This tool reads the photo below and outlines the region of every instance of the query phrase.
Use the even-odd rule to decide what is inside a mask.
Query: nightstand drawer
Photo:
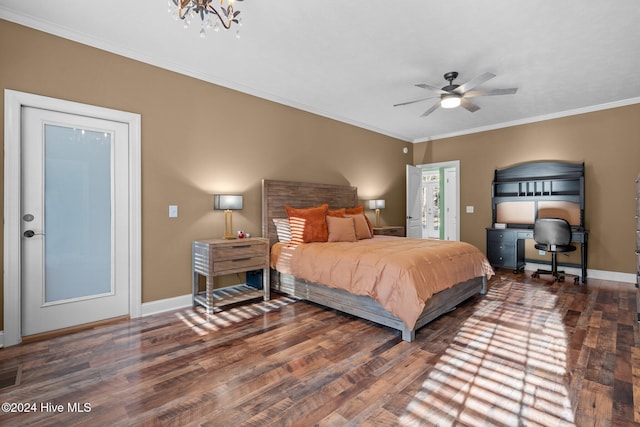
[[[226,271],[230,271],[232,272],[238,270],[244,271],[246,270],[261,269],[265,268],[266,261],[264,255],[256,257],[250,257],[240,258],[240,257],[232,259],[220,261],[216,260],[213,264],[213,273],[220,273]]]
[[[216,262],[228,260],[238,260],[255,257],[263,257],[266,252],[266,245],[262,242],[251,242],[247,241],[245,242],[239,242],[232,244],[227,244],[223,246],[213,246],[211,249],[211,255]]]

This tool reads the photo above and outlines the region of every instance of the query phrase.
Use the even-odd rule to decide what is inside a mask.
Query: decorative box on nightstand
[[[221,306],[245,301],[262,297],[266,301],[270,299],[269,262],[268,239],[256,237],[252,238],[227,240],[221,239],[210,239],[195,241],[192,245],[192,295],[194,307],[197,304],[204,306],[208,314]],[[259,290],[246,284],[242,284],[218,289],[214,288],[213,277],[237,273],[244,273],[256,270],[262,270],[262,289]],[[199,275],[206,277],[206,288],[204,292],[199,291]]]
[[[383,235],[400,237],[404,237],[404,226],[382,226],[380,227],[373,227],[373,235]]]

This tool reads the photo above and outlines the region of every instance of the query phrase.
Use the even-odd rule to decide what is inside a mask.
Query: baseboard
[[[591,269],[587,269],[587,278],[629,283],[636,283],[636,274],[607,271]],[[527,262],[525,266],[525,270],[530,271],[534,271],[538,269],[549,269],[550,265],[548,264],[540,264]],[[580,276],[582,273],[580,268],[573,267],[559,266],[559,270],[563,270],[566,274]]]
[[[143,302],[141,309],[141,317],[157,314],[169,311],[176,310],[192,306],[192,295],[190,294],[180,296],[144,303]]]

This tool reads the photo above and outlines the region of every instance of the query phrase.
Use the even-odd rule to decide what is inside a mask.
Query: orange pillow
[[[345,210],[345,214],[363,214],[367,223],[371,236],[373,236],[373,227],[369,219],[365,214],[365,210],[364,205],[359,205],[359,206],[352,208],[346,208]]]
[[[341,217],[336,217],[328,215],[327,217],[328,239],[329,242],[353,242],[357,241],[354,219],[350,217],[345,218]]]
[[[326,242],[328,239],[328,233],[326,219],[328,208],[328,204],[315,207],[302,209],[285,206],[289,220],[291,231],[291,243],[295,244],[315,242]]]
[[[343,217],[346,212],[345,208],[339,208],[341,209],[333,210],[328,210],[327,215],[327,216],[338,217]]]
[[[363,214],[345,214],[345,217],[349,217],[353,218],[355,227],[356,235],[358,240],[363,239],[369,239],[373,237],[373,235],[370,231],[366,220],[366,216]]]
[[[364,205],[359,205],[359,206],[351,208],[345,208],[345,213],[348,214],[364,214],[365,210],[364,209]]]

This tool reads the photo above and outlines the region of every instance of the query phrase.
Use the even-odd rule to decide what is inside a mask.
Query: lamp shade
[[[369,203],[369,209],[384,209],[385,207],[385,200],[381,199],[377,199],[379,200],[370,200]]]
[[[243,195],[215,194],[214,197],[214,210],[241,210],[243,207]]]

